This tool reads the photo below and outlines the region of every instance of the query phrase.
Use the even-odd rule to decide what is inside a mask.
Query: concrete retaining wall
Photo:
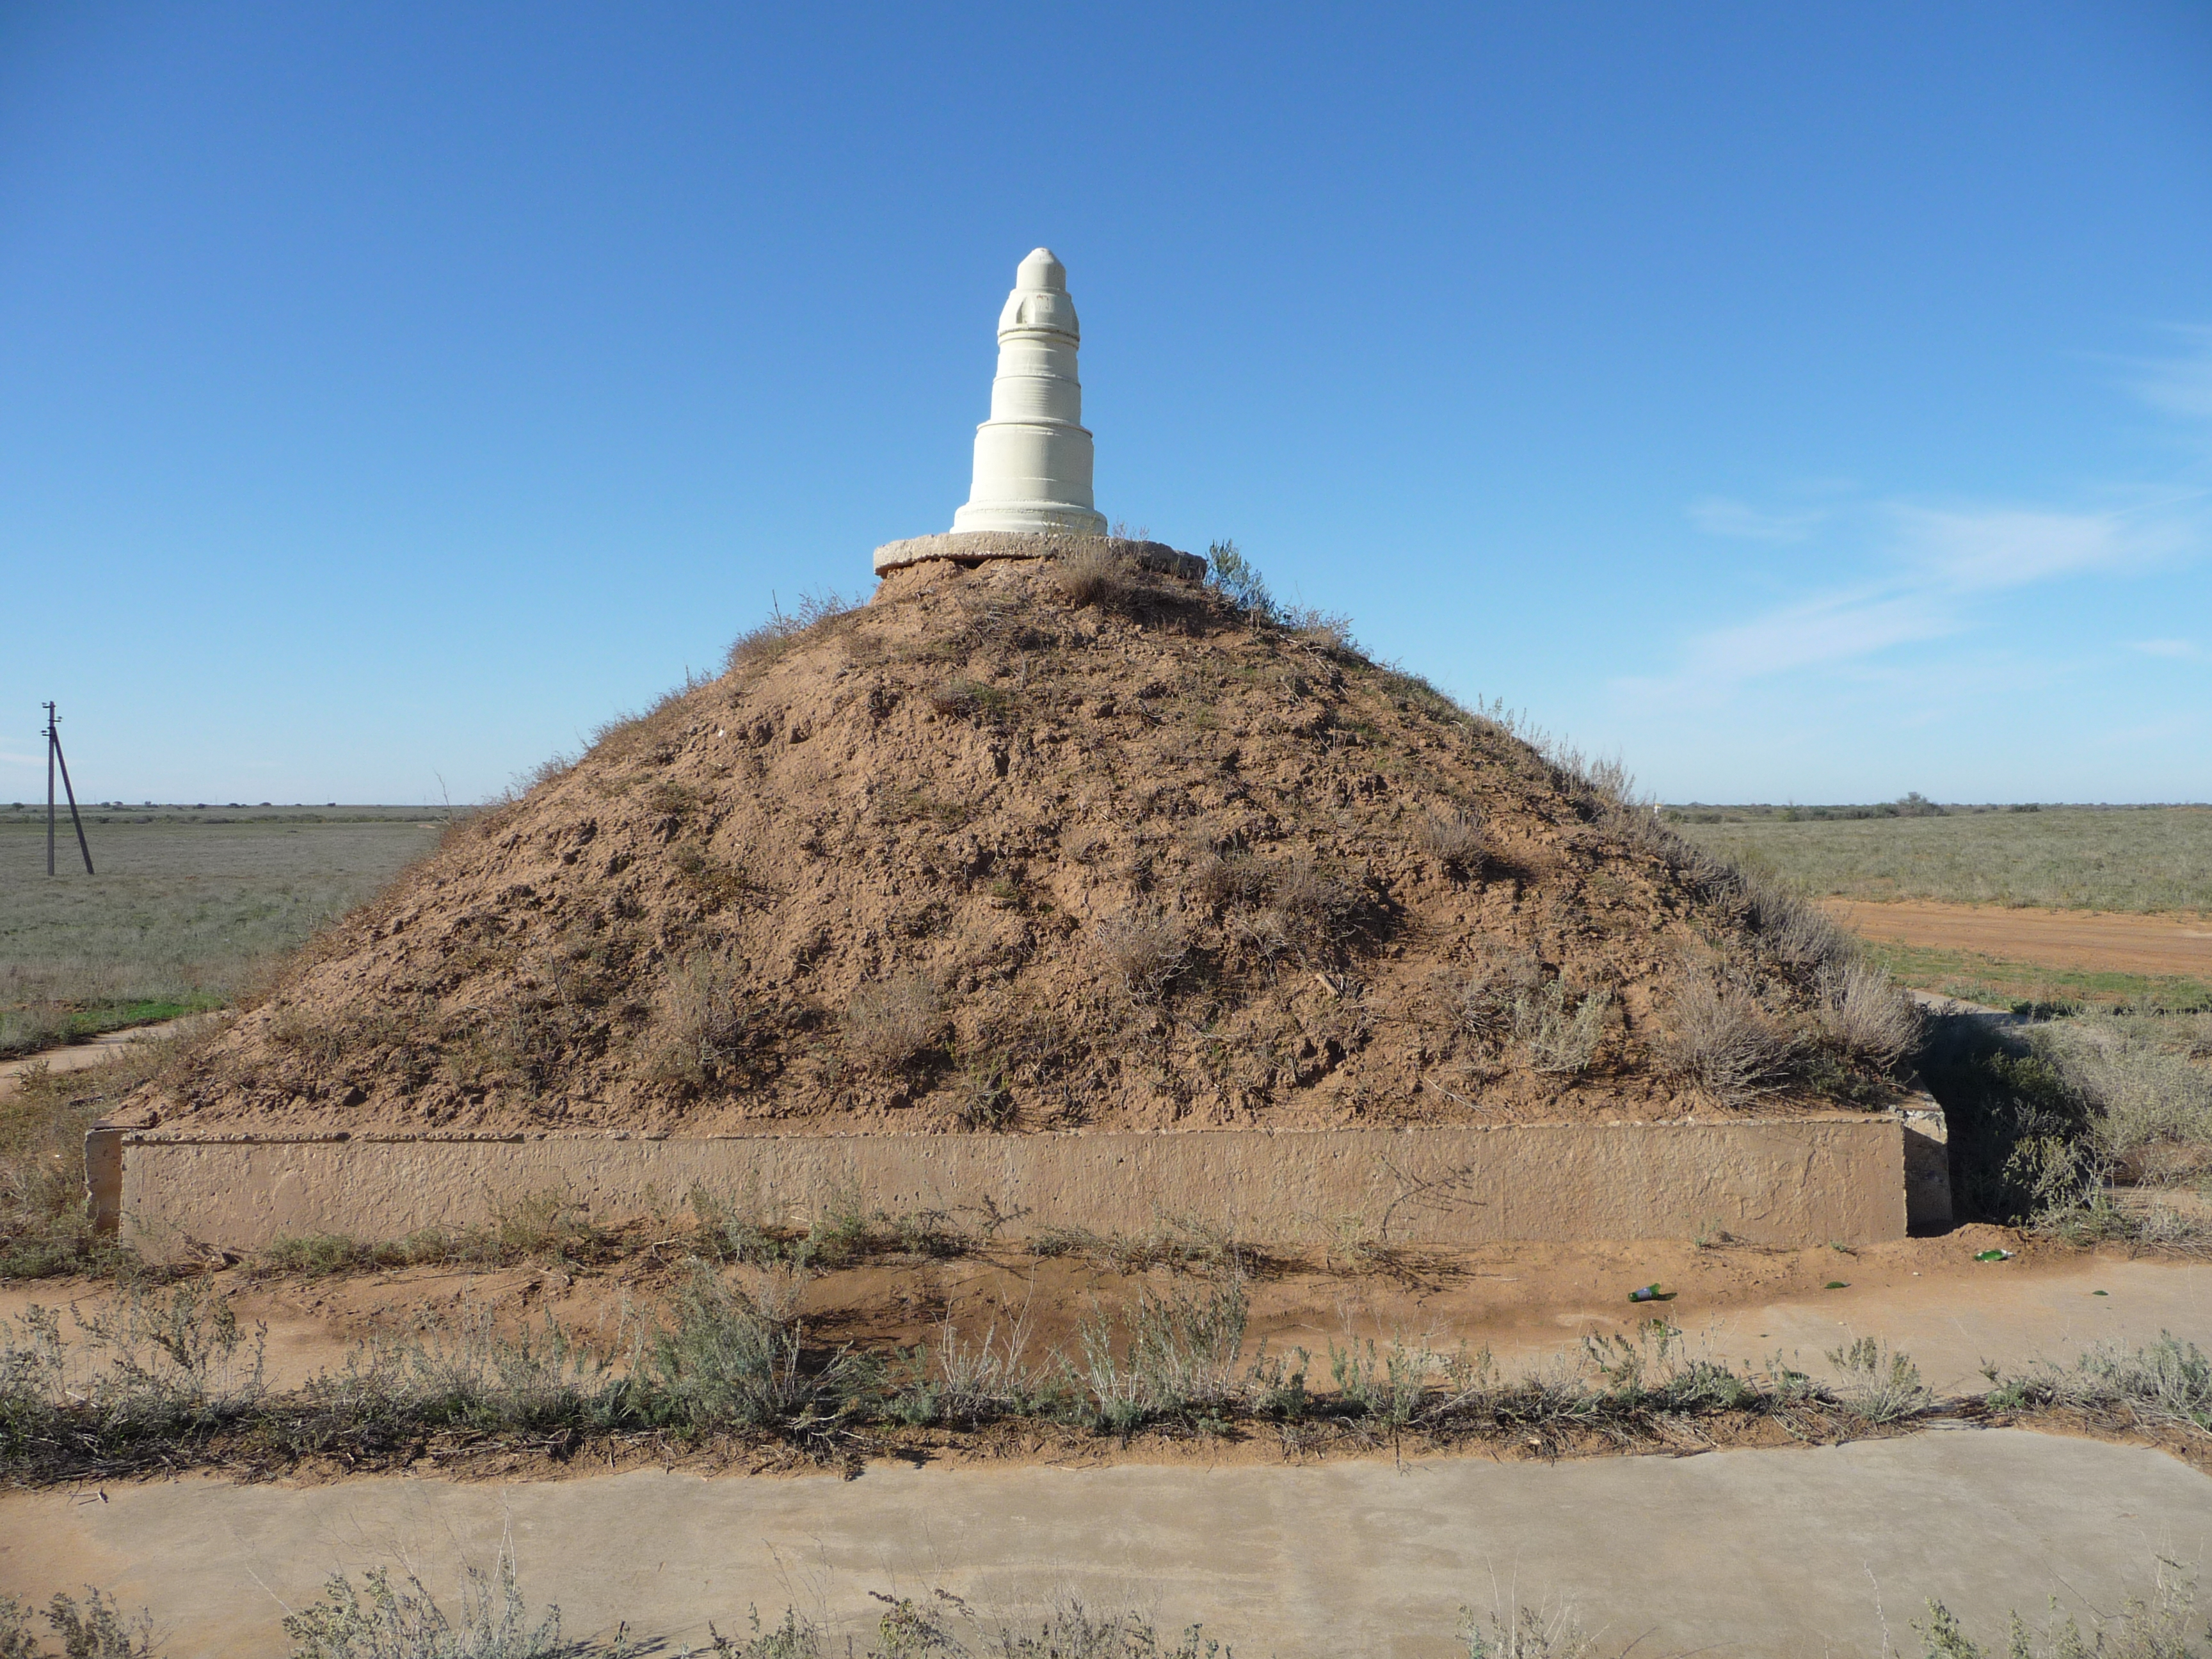
[[[1628,1124],[1275,1132],[1253,1130],[942,1136],[757,1136],[687,1140],[592,1137],[188,1137],[156,1132],[95,1130],[88,1165],[115,1183],[93,1206],[116,1214],[124,1239],[157,1254],[211,1247],[252,1251],[283,1237],[328,1232],[383,1241],[427,1226],[467,1227],[526,1196],[556,1191],[605,1223],[682,1208],[695,1185],[794,1224],[842,1194],[873,1212],[942,1212],[968,1229],[1018,1241],[1058,1225],[1138,1234],[1174,1217],[1224,1225],[1251,1243],[1291,1246],[1355,1228],[1389,1243],[1455,1246],[1515,1240],[1616,1240],[1692,1237],[1715,1225],[1747,1242],[1783,1246],[1877,1242],[1906,1232],[1904,1125],[1892,1115],[1723,1124]]]

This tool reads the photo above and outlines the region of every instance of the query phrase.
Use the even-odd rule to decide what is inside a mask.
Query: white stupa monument
[[[1109,540],[1146,567],[1202,576],[1204,561],[1148,541],[1108,538],[1108,522],[1093,504],[1093,434],[1082,425],[1082,395],[1078,370],[1080,329],[1063,264],[1048,248],[1037,247],[1022,260],[998,323],[999,353],[988,417],[976,430],[969,500],[955,513],[951,532],[889,543],[874,551],[878,574],[927,560],[953,560],[969,566],[987,559],[1053,557],[1087,541]]]
[[[1078,372],[1079,325],[1061,261],[1042,246],[1023,258],[998,324],[999,358],[992,390],[990,416],[976,431],[970,500],[954,514],[953,531],[1052,532],[1103,536],[1108,524],[1093,505],[1093,438],[1081,424],[1081,390]]]

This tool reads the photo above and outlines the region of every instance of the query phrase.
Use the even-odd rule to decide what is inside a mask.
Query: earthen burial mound
[[[733,647],[728,671],[605,731],[579,761],[548,767],[525,795],[454,827],[440,849],[310,945],[259,1000],[137,1104],[175,1127],[926,1133],[1673,1118],[1879,1105],[1898,1051],[1894,1000],[1815,912],[1689,848],[1602,769],[1545,755],[1510,729],[1360,653],[1339,626],[1109,556],[1103,544],[1080,558],[918,565],[886,576],[870,602],[758,629]]]

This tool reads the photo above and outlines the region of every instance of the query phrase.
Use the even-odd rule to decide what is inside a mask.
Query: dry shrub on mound
[[[1835,1047],[1887,1073],[1918,1048],[1924,1034],[1924,1019],[1917,1006],[1893,985],[1884,973],[1863,963],[1852,963],[1840,970],[1825,975],[1820,1019],[1825,1033]]]
[[[1258,963],[1272,967],[1280,957],[1297,954],[1296,928],[1291,918],[1279,907],[1263,905],[1236,908],[1226,917],[1225,930],[1230,939]]]
[[[1451,874],[1466,877],[1480,876],[1488,855],[1488,845],[1480,814],[1463,811],[1449,812],[1433,811],[1424,820],[1419,831],[1420,844]]]
[[[1211,906],[1248,904],[1258,900],[1265,892],[1270,874],[1267,866],[1241,847],[1219,851],[1208,848],[1201,852],[1194,872],[1194,884],[1199,894]]]
[[[702,952],[667,974],[659,999],[650,1070],[656,1080],[696,1090],[720,1080],[738,1071],[752,1035],[753,1018],[742,999],[744,988],[726,965]]]
[[[793,614],[785,614],[777,605],[768,620],[739,635],[726,653],[726,667],[732,672],[762,670],[779,659],[802,636],[822,623],[845,616],[858,609],[864,601],[848,599],[834,591],[821,594],[803,593]]]
[[[1354,929],[1358,907],[1358,893],[1346,883],[1317,867],[1310,859],[1294,859],[1271,884],[1273,904],[1317,948],[1325,948],[1341,942]]]
[[[1460,984],[1455,1012],[1462,1027],[1479,1038],[1516,1050],[1537,1073],[1568,1076],[1586,1071],[1595,1060],[1616,1000],[1609,988],[1602,988],[1579,994],[1561,978],[1547,979],[1540,963],[1528,953],[1508,951],[1487,958]]]
[[[1613,992],[1603,988],[1577,996],[1563,981],[1553,980],[1523,1011],[1516,1036],[1534,1070],[1548,1074],[1575,1074],[1586,1071],[1595,1059],[1613,1002]]]
[[[1674,983],[1665,1012],[1668,1030],[1656,1046],[1660,1057],[1676,1075],[1695,1085],[1721,1104],[1739,1105],[1787,1087],[1796,1075],[1802,1047],[1741,987],[1698,969],[1685,967]]]
[[[925,973],[912,971],[863,987],[851,998],[842,1033],[847,1054],[868,1069],[887,1073],[903,1069],[944,1034],[946,1011],[938,989]]]
[[[1054,558],[1051,569],[1057,589],[1068,604],[1078,607],[1113,605],[1125,596],[1128,587],[1132,567],[1129,559],[1112,544],[1087,539],[1075,548]]]
[[[930,706],[938,713],[950,717],[997,721],[1004,719],[1013,710],[1013,696],[989,683],[957,678],[937,687],[930,695]]]
[[[1157,1002],[1188,963],[1189,943],[1182,925],[1174,918],[1161,915],[1127,915],[1102,921],[1093,929],[1093,939],[1103,966],[1124,988],[1133,1000],[1141,1003]]]
[[[1820,908],[1771,876],[1759,872],[1736,872],[1741,899],[1761,952],[1772,961],[1795,970],[1811,973],[1848,966],[1857,950],[1850,938]]]
[[[1542,988],[1542,969],[1534,957],[1524,951],[1503,951],[1487,957],[1467,976],[1457,989],[1455,1012],[1460,1022],[1473,1036],[1493,1042],[1509,1041],[1519,1026],[1522,1011]]]

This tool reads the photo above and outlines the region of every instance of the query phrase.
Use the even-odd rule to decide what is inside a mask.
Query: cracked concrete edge
[[[893,541],[875,549],[872,566],[878,576],[929,561],[955,561],[969,564],[994,559],[1031,559],[1062,557],[1087,548],[1105,548],[1133,560],[1139,568],[1195,581],[1203,580],[1208,568],[1206,559],[1156,542],[1058,532],[954,532]]]

